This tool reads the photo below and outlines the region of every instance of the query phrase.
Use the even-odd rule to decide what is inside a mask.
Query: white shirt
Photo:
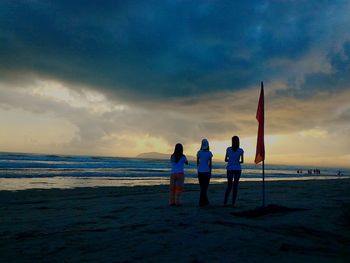
[[[185,155],[183,155],[178,161],[176,164],[175,159],[176,158],[171,158],[171,166],[172,164],[171,173],[173,174],[180,173],[184,173],[184,165],[187,161],[187,159]]]
[[[228,162],[226,168],[228,170],[241,170],[240,158],[243,154],[244,153],[243,149],[239,148],[235,151],[233,151],[232,147],[228,147],[226,151],[226,153],[228,157]]]
[[[197,152],[197,158],[199,158],[199,164],[197,168],[198,170],[198,172],[204,172],[202,173],[209,172],[210,172],[209,161],[213,156],[213,154],[209,151],[201,150]]]

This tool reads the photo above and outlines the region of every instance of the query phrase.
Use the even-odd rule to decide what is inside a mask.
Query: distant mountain
[[[150,159],[169,159],[171,154],[172,153],[165,154],[167,153],[152,152],[148,152],[146,153],[142,153],[136,156],[137,158]],[[197,158],[195,157],[190,155],[186,155],[186,157],[190,160],[194,160]]]

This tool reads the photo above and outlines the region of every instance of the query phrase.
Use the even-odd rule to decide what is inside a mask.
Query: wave
[[[136,158],[104,157],[94,156],[52,155],[17,153],[0,153],[0,178],[24,178],[47,177],[61,176],[84,177],[98,177],[102,176],[115,177],[154,177],[156,176],[165,177],[169,176],[170,169],[168,160],[155,160]],[[337,176],[338,169],[332,168],[321,168],[321,175],[309,174],[297,174],[297,170],[302,168],[304,172],[313,168],[309,167],[299,167],[284,165],[265,165],[265,170],[266,178],[299,178],[312,176],[316,177],[321,176]],[[261,166],[252,164],[244,164],[243,169],[242,178],[261,178]],[[213,178],[226,178],[225,162],[213,162]],[[185,172],[187,177],[195,178],[197,176],[196,163],[191,161]],[[350,169],[342,169],[342,175],[350,175]]]

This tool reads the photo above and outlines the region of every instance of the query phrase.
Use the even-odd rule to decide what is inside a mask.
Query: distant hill
[[[169,159],[171,154],[172,153],[165,154],[167,153],[152,152],[148,152],[146,153],[142,153],[136,156],[137,158],[150,159]],[[195,157],[190,155],[186,155],[186,157],[190,160],[194,160],[197,158]]]

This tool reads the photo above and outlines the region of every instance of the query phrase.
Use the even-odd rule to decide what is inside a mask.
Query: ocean
[[[12,153],[0,153],[0,190],[16,190],[34,188],[61,188],[85,186],[91,187],[98,186],[127,186],[161,184],[168,183],[170,169],[169,160],[163,160],[132,158],[88,156],[51,155],[41,154]],[[350,169],[335,168],[313,167],[282,165],[275,165],[266,163],[265,166],[265,176],[266,180],[283,180],[344,178],[350,176]],[[243,170],[241,180],[262,180],[261,165],[249,164],[242,164]],[[213,162],[212,181],[217,182],[224,182],[226,177],[225,162]],[[196,183],[196,164],[194,160],[185,169],[186,181],[190,183]],[[313,173],[314,169],[320,169],[320,174]],[[297,170],[302,170],[302,173],[297,173]],[[337,174],[341,170],[341,177]],[[309,169],[312,173],[307,173]]]

